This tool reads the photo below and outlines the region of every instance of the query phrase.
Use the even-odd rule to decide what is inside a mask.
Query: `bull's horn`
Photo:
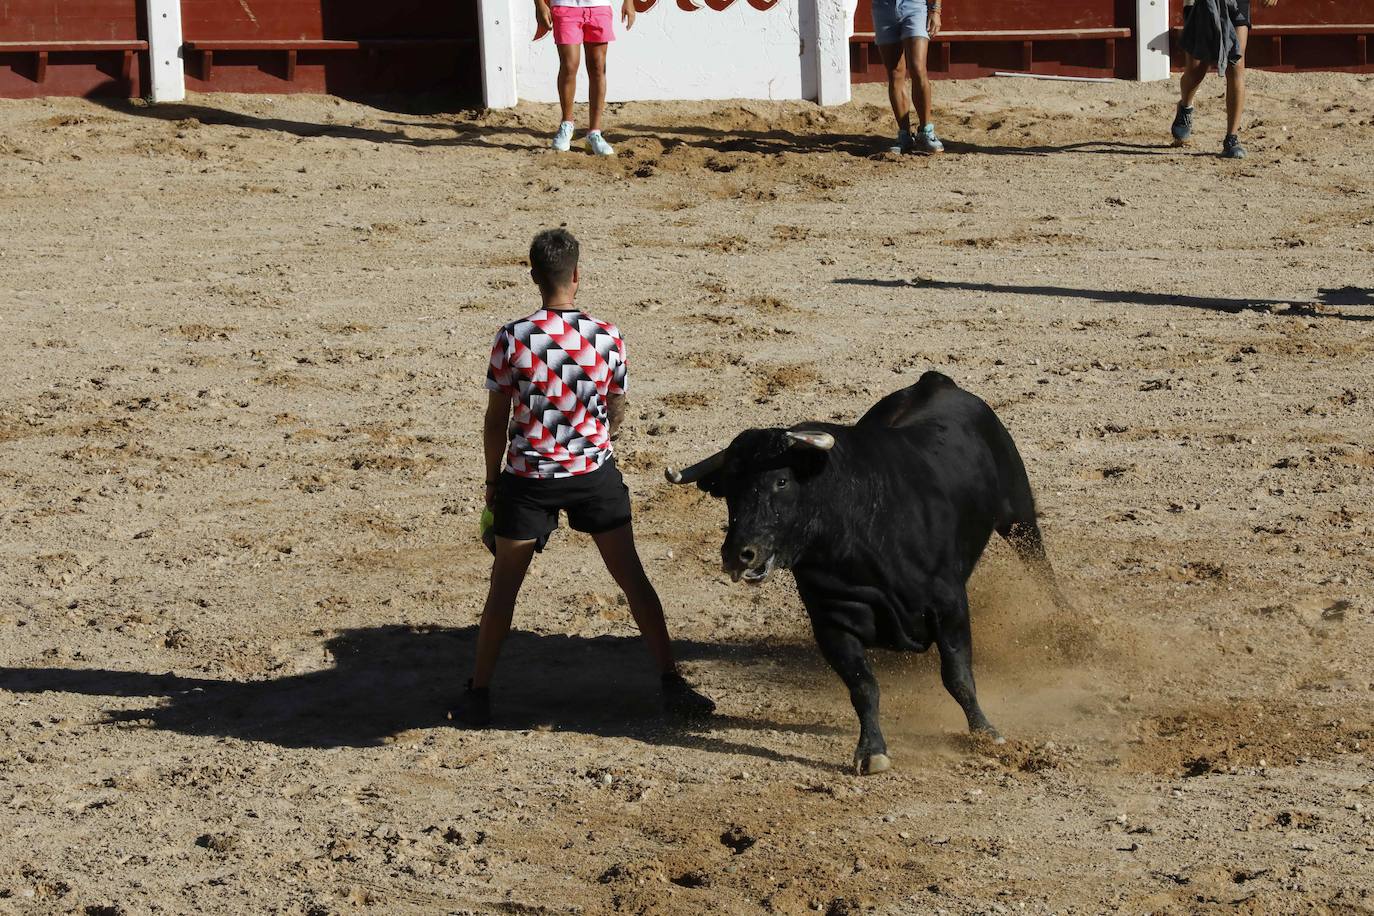
[[[835,440],[832,434],[816,431],[788,431],[786,436],[794,443],[803,445],[823,451],[830,451],[835,446]]]
[[[669,482],[676,484],[691,484],[720,469],[724,465],[726,458],[726,451],[721,451],[681,471],[669,467],[665,469],[665,476]]]

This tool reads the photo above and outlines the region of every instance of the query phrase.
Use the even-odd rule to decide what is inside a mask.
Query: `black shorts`
[[[557,529],[560,510],[567,513],[569,526],[574,530],[589,534],[598,534],[613,530],[631,522],[630,494],[613,459],[609,457],[598,470],[573,477],[549,479],[528,478],[505,472],[498,479],[492,505],[495,535],[514,540],[535,540],[537,550],[542,551],[550,536]]]
[[[1233,27],[1248,27],[1252,25],[1250,0],[1236,0],[1236,8],[1229,11]],[[1187,4],[1184,9],[1184,15],[1185,21],[1194,8],[1192,4]],[[1217,1],[1224,4],[1226,0]]]

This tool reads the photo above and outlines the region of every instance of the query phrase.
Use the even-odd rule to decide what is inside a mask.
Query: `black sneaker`
[[[661,687],[665,711],[673,717],[690,720],[708,718],[715,712],[715,702],[697,691],[675,670],[661,675]]]
[[[490,688],[474,688],[470,678],[466,684],[465,689],[448,715],[449,719],[469,728],[483,728],[490,724],[491,719],[490,706]]]
[[[1176,143],[1182,144],[1190,138],[1192,130],[1194,109],[1190,107],[1183,107],[1181,103],[1177,105],[1176,116],[1172,124],[1171,132]]]
[[[1247,153],[1241,144],[1236,134],[1228,134],[1224,139],[1221,156],[1230,159],[1244,159]]]

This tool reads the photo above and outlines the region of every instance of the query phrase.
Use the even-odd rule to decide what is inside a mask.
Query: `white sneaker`
[[[615,152],[614,148],[605,139],[600,131],[591,131],[586,136],[586,142],[589,151],[595,155],[600,156],[613,156]]]
[[[564,152],[569,151],[574,133],[574,126],[573,122],[567,121],[563,121],[553,138],[551,146],[555,151]]]

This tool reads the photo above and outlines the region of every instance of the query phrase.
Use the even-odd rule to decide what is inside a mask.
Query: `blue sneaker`
[[[891,153],[902,154],[909,152],[912,146],[912,135],[910,131],[906,129],[899,129],[894,143],[887,151]]]
[[[911,148],[913,152],[927,155],[944,153],[944,145],[935,135],[933,124],[925,124],[915,136]]]
[[[596,156],[609,157],[615,154],[613,146],[605,139],[600,131],[591,131],[586,136],[586,142],[588,150]]]
[[[1221,157],[1231,159],[1244,159],[1247,153],[1241,144],[1236,134],[1228,134],[1224,139]]]
[[[551,146],[555,151],[564,152],[569,151],[574,133],[574,124],[570,121],[563,121],[553,138]]]

